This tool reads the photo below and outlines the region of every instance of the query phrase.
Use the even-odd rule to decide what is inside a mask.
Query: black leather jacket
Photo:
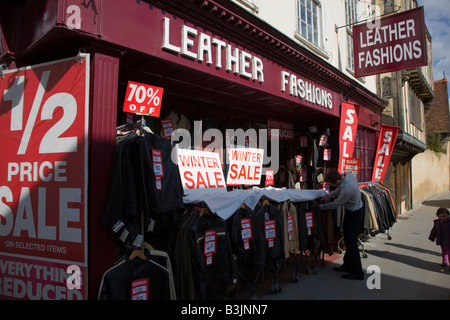
[[[172,148],[169,141],[156,135],[147,133],[140,137],[136,133],[132,133],[117,142],[113,163],[112,180],[105,212],[102,222],[106,225],[114,225],[119,219],[124,222],[132,238],[140,233],[140,215],[143,210],[146,223],[164,213],[173,210],[184,208],[182,187],[178,169],[171,159]],[[153,165],[152,149],[161,150],[164,175],[161,179],[161,190],[158,190]]]

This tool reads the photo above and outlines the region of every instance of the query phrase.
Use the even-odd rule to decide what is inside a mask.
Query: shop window
[[[354,71],[354,60],[353,41],[353,36],[352,32],[348,32],[347,35],[348,40],[347,43],[347,48],[348,46],[347,53],[347,67],[349,70]]]
[[[385,15],[387,13],[392,13],[394,11],[395,3],[394,5],[394,0],[384,0],[384,11]]]
[[[297,0],[297,31],[300,36],[316,46],[322,49],[320,33],[321,17],[321,6],[320,1],[316,0]]]
[[[359,182],[370,181],[372,177],[373,167],[373,163],[375,155],[375,133],[364,129],[358,129],[357,132],[355,144],[354,154],[353,156],[360,159],[360,165],[358,178]]]
[[[346,0],[345,3],[346,13],[347,35],[347,67],[349,71],[354,71],[354,63],[353,34],[352,29],[353,25],[357,23],[357,0]]]
[[[245,7],[251,10],[253,13],[258,14],[259,12],[259,8],[255,5],[254,0],[236,0],[237,2],[241,4]]]
[[[411,123],[419,129],[422,130],[423,116],[423,110],[421,101],[419,97],[415,94],[414,89],[413,91],[411,87],[408,87],[409,102],[408,105],[409,109],[410,123]]]
[[[352,25],[356,23],[357,21],[357,1],[355,0],[346,0],[346,24],[348,25]]]
[[[384,98],[388,98],[392,97],[391,86],[391,78],[389,77],[384,77],[382,80],[382,97]]]

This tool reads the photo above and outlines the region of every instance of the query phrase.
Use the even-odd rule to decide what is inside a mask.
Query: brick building
[[[450,136],[450,122],[449,111],[448,88],[448,83],[445,77],[441,80],[435,81],[434,83],[435,91],[435,95],[434,99],[426,111],[426,120],[427,132],[430,134],[440,134],[442,139],[449,138]]]

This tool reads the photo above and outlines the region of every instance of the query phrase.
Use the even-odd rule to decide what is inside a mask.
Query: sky
[[[450,77],[450,19],[449,15],[450,9],[450,0],[418,0],[419,6],[424,6],[425,16],[425,21],[432,38],[433,71],[435,81],[444,79],[443,71],[445,72],[445,76],[448,80]],[[450,84],[449,86],[449,94],[450,92]]]

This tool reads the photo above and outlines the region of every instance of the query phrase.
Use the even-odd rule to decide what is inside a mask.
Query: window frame
[[[358,18],[357,1],[355,0],[345,0],[345,14],[347,29],[346,27],[347,33],[347,70],[353,72],[355,71],[354,56],[353,33],[353,25],[357,23]]]
[[[322,50],[324,46],[323,42],[322,9],[322,0],[297,0],[296,25],[296,34],[300,37],[305,41]],[[306,8],[306,13],[303,14],[302,8]],[[311,15],[309,24],[308,11]],[[311,26],[311,36],[309,33],[309,29]],[[314,14],[314,9],[317,9],[316,14]],[[303,30],[303,24],[307,28]],[[313,18],[316,17],[316,20]]]
[[[357,131],[355,142],[353,157],[360,159],[360,165],[358,174],[358,178],[359,182],[366,182],[371,181],[373,172],[373,168],[374,164],[377,140],[376,132],[362,128],[358,128]]]

